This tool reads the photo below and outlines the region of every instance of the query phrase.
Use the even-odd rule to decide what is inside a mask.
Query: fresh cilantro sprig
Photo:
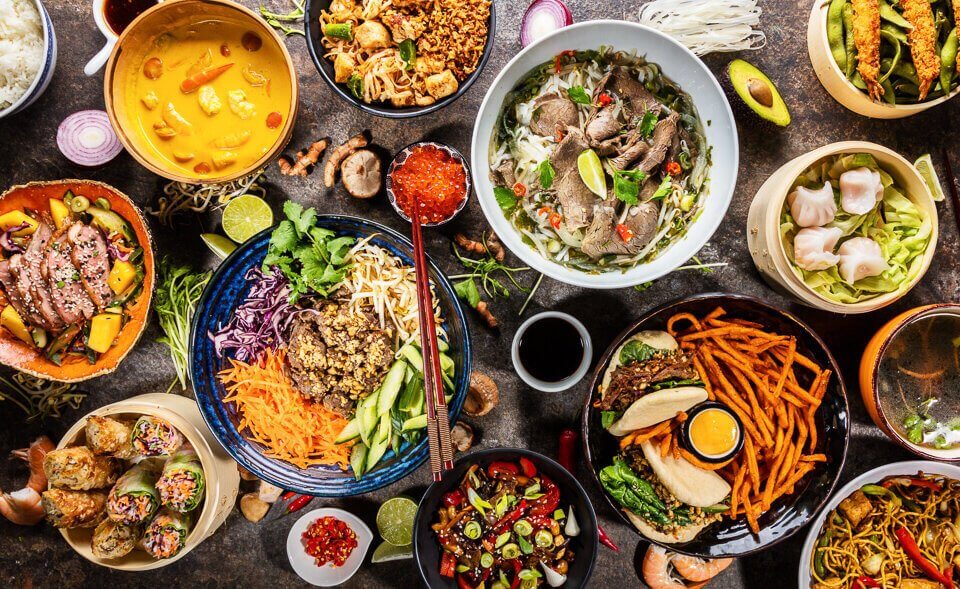
[[[567,91],[568,96],[571,101],[578,104],[590,106],[592,102],[590,97],[582,86],[572,86]]]
[[[620,200],[629,205],[635,205],[639,202],[638,198],[641,184],[647,178],[647,174],[640,170],[613,170],[614,188],[614,194]]]
[[[646,110],[639,125],[639,131],[644,138],[650,138],[654,131],[658,118],[658,114],[651,110]]]
[[[497,186],[494,191],[495,200],[503,211],[506,212],[512,211],[517,205],[518,200],[512,189]]]
[[[283,210],[286,217],[273,232],[262,268],[264,272],[271,272],[275,268],[279,268],[291,284],[290,302],[295,303],[301,296],[312,292],[324,297],[328,296],[339,287],[350,265],[347,256],[356,239],[347,236],[339,237],[331,230],[316,226],[316,211],[312,208],[305,209],[297,203],[289,201],[284,204]]]
[[[671,193],[672,189],[672,177],[669,175],[665,175],[661,183],[652,196],[650,200],[654,201],[663,199]]]
[[[541,186],[545,190],[550,189],[554,180],[556,173],[549,159],[543,161],[538,165],[537,169]]]

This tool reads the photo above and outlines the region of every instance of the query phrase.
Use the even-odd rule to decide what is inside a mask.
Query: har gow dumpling
[[[870,212],[883,197],[884,188],[881,179],[880,173],[865,167],[861,167],[856,169],[847,171],[841,174],[839,181],[841,196],[841,207],[845,212],[856,215],[862,215]]]
[[[797,266],[808,271],[815,271],[824,270],[836,265],[840,259],[833,251],[843,232],[840,228],[813,227],[801,229],[794,238],[794,259]]]
[[[838,250],[839,260],[839,274],[844,281],[851,285],[864,278],[879,275],[889,268],[885,260],[880,245],[872,239],[865,237],[857,237],[845,241]]]
[[[796,188],[787,198],[791,213],[799,226],[804,227],[822,226],[833,221],[836,214],[837,208],[832,187],[828,180],[820,189],[812,190],[801,186]]]

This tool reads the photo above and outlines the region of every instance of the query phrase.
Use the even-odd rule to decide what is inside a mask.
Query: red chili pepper
[[[860,589],[873,588],[878,588],[882,586],[872,578],[864,575],[857,578],[854,582],[855,587],[859,584]]]
[[[543,206],[537,210],[537,214],[540,215],[548,214],[552,212],[552,208],[547,206]]]
[[[602,527],[598,525],[598,534],[600,543],[612,550],[616,552],[620,552],[619,547],[615,544]]]
[[[608,93],[602,92],[598,97],[598,102],[600,106],[605,106],[609,105],[612,101],[612,99]]]
[[[293,491],[286,491],[281,495],[281,499],[285,501],[291,499],[297,495],[297,493]]]
[[[559,439],[558,462],[572,474],[576,471],[574,462],[575,448],[578,437],[578,433],[570,428],[562,430]]]
[[[944,585],[949,589],[953,589],[953,581],[945,575],[931,562],[924,557],[914,539],[908,530],[905,527],[901,526],[896,529],[895,534],[901,545],[906,553],[929,578]]]
[[[518,475],[520,471],[519,467],[513,463],[496,461],[487,466],[487,471],[490,477],[497,478],[498,473],[507,473],[511,475]]]
[[[558,508],[560,497],[560,493],[558,488],[548,477],[543,476],[541,480],[541,485],[543,492],[543,496],[533,501],[532,506],[529,512],[532,516],[547,515],[551,514]]]
[[[517,507],[506,514],[493,525],[493,535],[495,536],[501,534],[515,522],[521,518],[528,507],[528,503],[526,499],[521,499]]]
[[[954,576],[953,574],[955,567],[956,566],[952,564],[946,568],[944,572],[944,576],[945,576],[952,581]]]
[[[445,577],[453,578],[455,574],[455,570],[457,559],[452,553],[443,551],[441,559],[440,574]]]
[[[517,589],[519,586],[521,581],[519,577],[519,573],[522,569],[522,565],[518,559],[515,559],[511,561],[515,570],[513,579],[511,583],[510,589]]]
[[[674,161],[671,161],[666,164],[665,169],[668,175],[673,176],[678,176],[682,173],[682,169],[680,164]]]
[[[457,582],[459,589],[474,589],[474,588],[465,577],[465,576],[461,574],[456,576]]]
[[[623,224],[616,224],[616,230],[622,241],[625,243],[629,242],[634,236],[634,232],[630,228]]]
[[[938,492],[942,490],[942,486],[935,481],[913,477],[899,478],[883,481],[882,486],[888,489],[899,482],[907,481],[909,486],[916,486],[926,488]]]
[[[451,506],[456,507],[461,505],[465,500],[465,495],[458,489],[456,489],[443,495],[442,500],[443,505],[449,507]]]
[[[335,567],[343,566],[353,551],[358,545],[356,533],[344,522],[333,516],[323,516],[311,523],[302,535],[302,539],[306,553],[315,559],[316,566],[323,566],[328,563]]]
[[[555,229],[559,229],[562,220],[562,216],[558,213],[552,212],[549,217],[549,222],[551,226]]]
[[[289,504],[287,508],[287,513],[293,513],[300,510],[310,502],[313,498],[313,496],[307,495],[300,495]]]
[[[519,461],[521,469],[524,475],[529,478],[535,477],[537,473],[537,469],[532,461],[525,457],[520,457]]]
[[[572,56],[576,53],[572,50],[565,50],[558,54],[555,58],[555,72],[560,73],[562,66],[562,58],[566,56]]]
[[[566,132],[562,130],[557,130],[556,134],[555,135],[555,142],[560,143],[566,135]]]
[[[514,194],[519,198],[525,197],[527,191],[526,186],[520,182],[516,182],[513,187]]]

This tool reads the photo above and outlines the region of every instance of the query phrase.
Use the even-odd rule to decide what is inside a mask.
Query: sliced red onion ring
[[[573,17],[567,6],[560,0],[534,0],[524,14],[521,26],[521,46],[525,47],[554,31],[567,26],[573,24]]]
[[[9,228],[0,235],[0,247],[9,252],[14,253],[23,253],[25,249],[13,241],[13,234],[30,226],[25,222],[17,226]]]
[[[57,145],[64,156],[75,164],[86,167],[95,167],[103,165],[115,158],[123,149],[121,144],[111,125],[106,112],[97,110],[87,110],[74,113],[66,118],[59,126],[57,136]]]
[[[126,262],[129,258],[132,252],[121,252],[119,248],[112,242],[108,242],[107,251],[112,260],[118,260]]]

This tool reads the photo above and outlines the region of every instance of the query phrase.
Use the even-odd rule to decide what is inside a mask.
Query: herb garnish
[[[652,196],[650,200],[654,201],[663,199],[671,193],[672,189],[672,177],[668,175],[665,175],[661,183],[655,192]]]
[[[586,105],[588,106],[592,104],[590,97],[582,86],[572,86],[567,91],[568,96],[571,101],[577,104]]]
[[[517,204],[517,198],[513,190],[503,187],[495,187],[494,192],[495,200],[503,211],[508,212],[515,208]]]
[[[613,170],[614,188],[614,193],[617,198],[629,205],[634,205],[638,204],[638,197],[641,183],[646,179],[647,174],[640,170]]]
[[[537,169],[541,186],[544,189],[548,189],[551,187],[555,177],[555,171],[550,161],[548,160],[544,160],[538,165]]]
[[[644,138],[648,138],[652,136],[658,117],[658,113],[648,109],[644,114],[639,126],[639,131]]]
[[[186,391],[188,384],[187,374],[192,317],[206,285],[213,274],[207,271],[198,271],[186,265],[175,265],[169,258],[165,257],[159,263],[159,278],[154,307],[161,327],[165,335],[156,340],[167,345],[176,370],[177,378],[170,384],[170,389],[179,381],[181,388]]]

